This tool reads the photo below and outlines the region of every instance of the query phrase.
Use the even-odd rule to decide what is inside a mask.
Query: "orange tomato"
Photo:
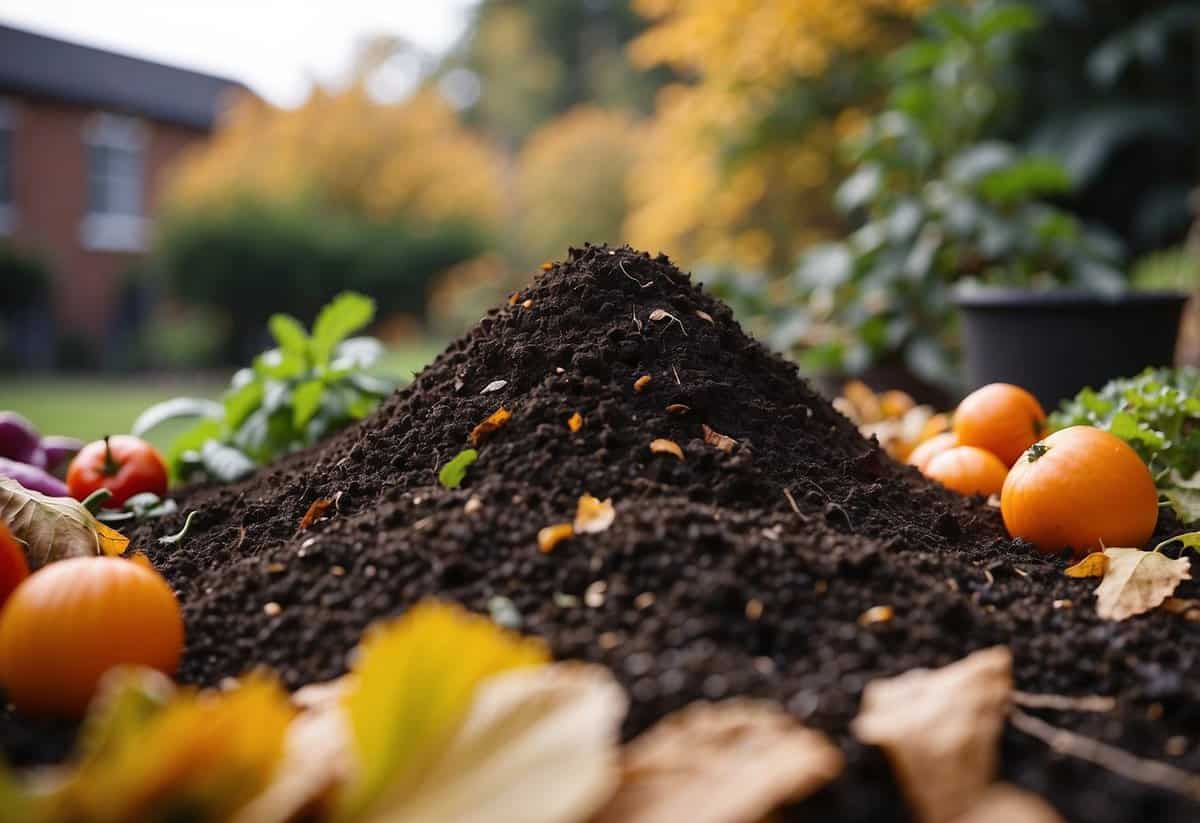
[[[1070,546],[1078,556],[1107,547],[1141,547],[1150,539],[1157,522],[1159,507],[1156,487],[1148,467],[1128,444],[1111,434],[1089,426],[1075,426],[1053,433],[1030,449],[1012,468],[1002,490],[1001,507],[1004,522],[1011,535],[1033,542],[1042,552],[1054,552]]]
[[[33,574],[15,590],[0,616],[0,679],[11,702],[23,713],[77,717],[83,714],[102,676],[111,668],[124,664],[149,666],[171,676],[182,654],[184,635],[181,609],[168,583],[148,565],[114,557],[83,557],[54,562]]]
[[[14,589],[30,574],[26,557],[21,546],[12,535],[4,522],[0,520],[0,607],[4,604]]]
[[[911,453],[908,458],[907,463],[915,467],[924,474],[929,463],[937,455],[958,445],[957,439],[953,433],[944,432],[921,442]]]
[[[102,487],[112,494],[104,506],[120,509],[128,498],[140,493],[152,493],[161,497],[167,493],[168,475],[165,461],[155,448],[141,439],[126,435],[116,435],[88,444],[78,453],[69,466],[66,481],[71,496],[78,500],[83,500]]]
[[[1037,399],[1027,391],[1011,384],[993,383],[976,390],[962,400],[954,414],[954,431],[960,443],[981,448],[993,453],[1009,468],[1022,453],[1040,439],[1044,430],[1046,415]]]
[[[954,446],[932,457],[926,465],[925,474],[950,489],[964,495],[986,495],[997,494],[1001,491],[1008,470],[993,453],[971,446]]]

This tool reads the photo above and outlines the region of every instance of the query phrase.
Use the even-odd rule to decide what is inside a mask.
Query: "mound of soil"
[[[1002,643],[1014,650],[1017,687],[1027,692],[1113,695],[1118,709],[1102,714],[1038,712],[1053,723],[1186,769],[1200,771],[1200,634],[1181,616],[1160,612],[1116,624],[1097,619],[1090,598],[1095,581],[1066,579],[1063,563],[1006,538],[995,510],[944,491],[889,458],[806,384],[789,364],[743,334],[727,306],[707,296],[667,260],[621,248],[584,247],[542,275],[507,306],[494,310],[368,420],[315,449],[282,461],[238,485],[192,492],[183,506],[200,511],[182,547],[158,547],[153,538],[179,528],[178,517],[143,529],[134,537],[181,594],[189,633],[181,680],[209,685],[259,664],[270,665],[293,687],[339,675],[364,627],[430,596],[451,599],[486,613],[494,597],[508,598],[523,618],[523,629],[544,637],[557,656],[603,662],[627,685],[633,705],[624,731],[631,736],[689,701],[746,694],[770,698],[842,742],[851,764],[837,784],[797,808],[801,817],[872,821],[907,818],[888,768],[877,751],[857,745],[847,732],[863,687],[872,678],[951,662],[976,649]],[[1169,792],[1116,778],[1009,728],[1004,739],[1003,776],[1044,795],[1069,817],[1100,823],[1133,819],[1196,820],[1200,806]],[[68,725],[36,723],[9,713],[0,718],[0,743],[9,759],[24,763],[58,758],[72,735]],[[536,547],[539,528],[570,519],[582,492],[615,500],[616,522],[602,534],[576,536],[544,554]],[[501,406],[513,412],[511,421],[486,441],[460,490],[438,486],[436,469],[468,445],[471,429]],[[328,518],[301,532],[300,519],[316,499],[336,500]],[[737,442],[728,453],[705,442],[703,424]],[[676,441],[685,459],[649,451],[655,437]],[[874,606],[892,606],[894,618],[872,623],[859,618]],[[566,420],[578,411],[584,426],[572,433]],[[1188,582],[1177,594],[1192,597],[1199,589]]]

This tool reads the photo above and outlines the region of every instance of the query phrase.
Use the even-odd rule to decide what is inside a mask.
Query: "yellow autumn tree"
[[[286,110],[247,96],[232,109],[212,141],[184,158],[166,191],[169,205],[183,207],[217,206],[237,195],[250,195],[271,200],[287,200],[311,196],[336,209],[373,218],[405,218],[418,223],[460,219],[491,226],[502,220],[505,208],[502,162],[490,145],[461,125],[455,113],[434,90],[423,90],[399,104],[385,104],[374,101],[360,81],[341,91],[316,89],[301,107]]]
[[[926,0],[635,0],[636,9],[656,23],[630,46],[631,56],[639,66],[668,65],[693,82],[671,85],[660,93],[656,115],[632,174],[629,191],[632,207],[625,232],[636,245],[666,250],[688,262],[709,260],[777,271],[789,268],[799,249],[826,235],[838,225],[831,207],[832,191],[839,177],[837,144],[860,128],[875,92],[866,80],[865,59],[884,52],[910,29],[912,18],[932,3]]]

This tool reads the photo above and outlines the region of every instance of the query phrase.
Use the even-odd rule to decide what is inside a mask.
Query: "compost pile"
[[[144,528],[133,537],[181,593],[189,641],[180,680],[211,685],[260,663],[274,668],[291,688],[340,675],[365,626],[432,596],[453,600],[485,613],[506,597],[529,632],[545,637],[556,656],[604,662],[625,685],[633,703],[624,731],[630,736],[694,700],[750,695],[775,699],[806,723],[835,735],[847,752],[850,767],[838,782],[798,807],[802,817],[878,821],[907,817],[883,756],[854,742],[847,731],[864,685],[872,678],[952,662],[973,650],[1003,643],[1014,651],[1017,688],[1029,692],[1117,697],[1117,709],[1107,713],[1039,712],[1042,718],[1146,757],[1200,772],[1200,633],[1183,616],[1161,612],[1119,623],[1097,619],[1090,596],[1095,582],[1063,577],[1065,563],[1007,539],[994,508],[950,494],[889,459],[801,379],[795,368],[744,334],[724,304],[706,295],[663,256],[591,245],[577,250],[479,323],[366,422],[237,485],[194,492],[182,503],[199,514],[182,546],[157,546],[153,538],[178,529],[180,517]],[[1001,775],[1043,795],[1073,820],[1195,819],[1200,810],[1175,794],[1118,778],[1007,728]],[[614,501],[616,521],[603,533],[577,535],[542,553],[536,535],[546,525],[570,521],[583,492]],[[58,730],[8,716],[0,729],[9,756],[22,763],[54,756]],[[484,442],[460,489],[439,486],[437,469],[467,446],[472,429],[502,406],[512,419]],[[332,501],[325,518],[301,531],[300,521],[318,499]],[[648,448],[659,437],[676,442],[684,459]],[[714,445],[704,426],[736,442]],[[578,412],[583,425],[573,432],[567,420]]]

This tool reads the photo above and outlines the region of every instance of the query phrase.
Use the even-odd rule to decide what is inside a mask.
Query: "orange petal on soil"
[[[574,412],[566,423],[571,432],[577,432],[583,427],[583,416],[578,412]]]
[[[512,414],[506,409],[501,407],[473,429],[469,436],[470,442],[476,446],[480,444],[508,422]]]
[[[675,442],[671,440],[662,438],[652,440],[649,446],[650,450],[654,453],[664,454],[671,454],[680,460],[684,460],[684,455],[680,446]]]
[[[561,542],[571,537],[575,533],[572,523],[561,523],[542,528],[537,535],[539,550],[543,553],[550,553]]]

